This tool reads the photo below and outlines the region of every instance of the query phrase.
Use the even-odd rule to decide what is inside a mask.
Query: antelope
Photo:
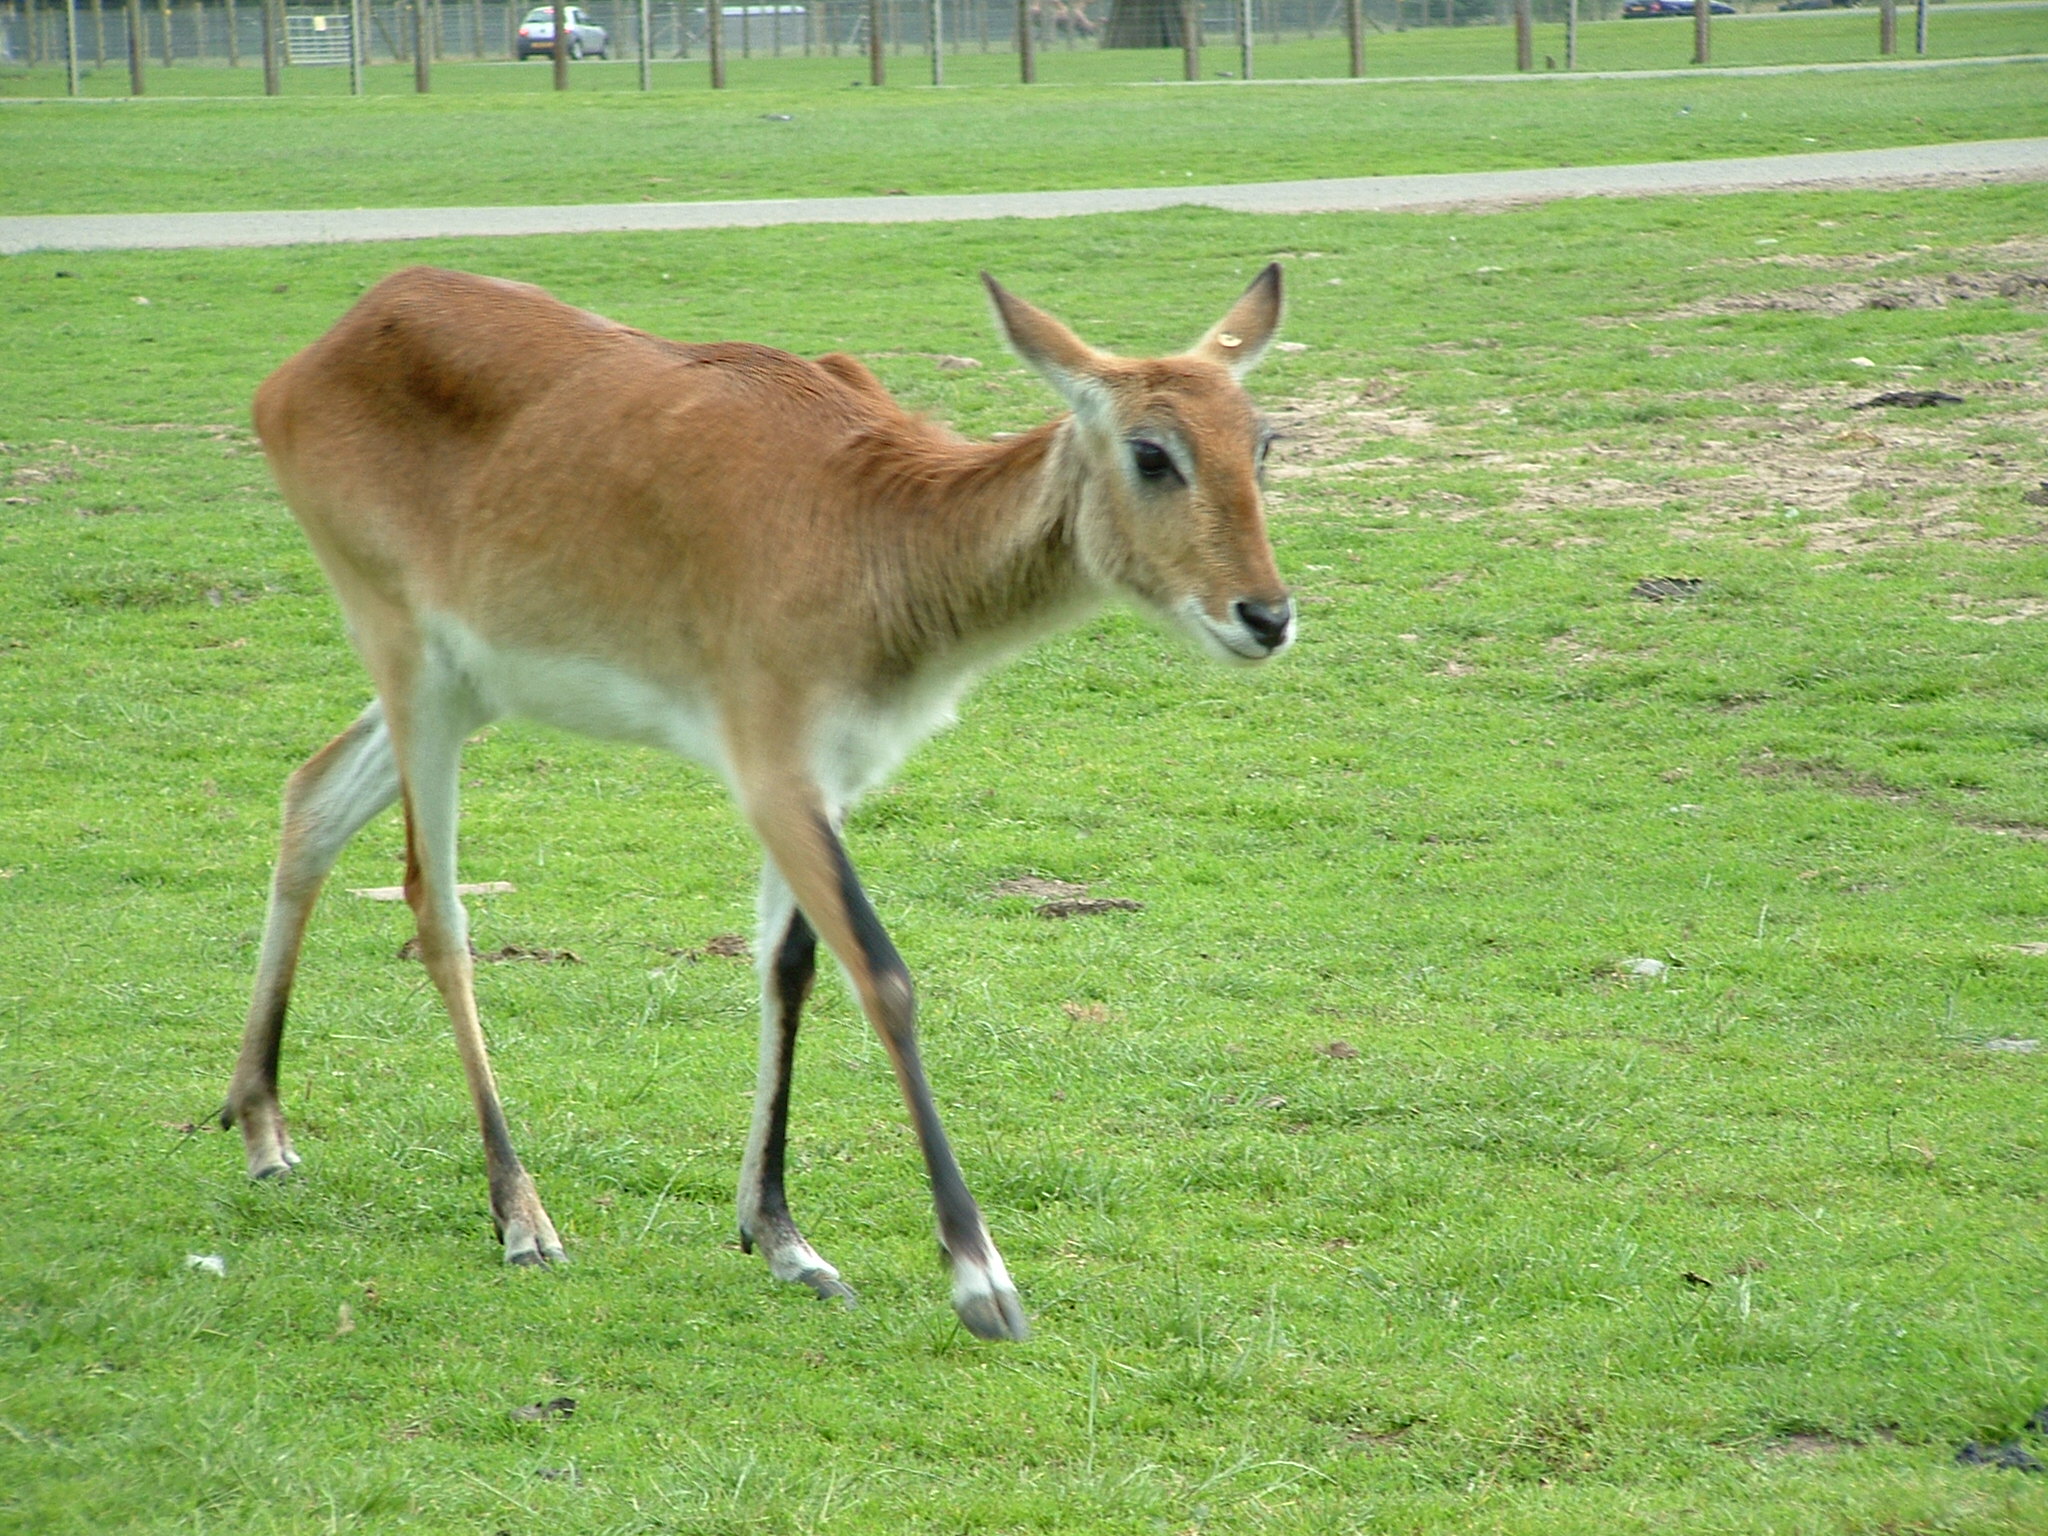
[[[564,1249],[509,1136],[477,1016],[466,914],[456,886],[458,760],[466,737],[507,714],[677,752],[721,775],[762,849],[757,949],[761,998],[758,1080],[736,1197],[740,1242],[779,1279],[850,1304],[854,1293],[797,1229],[785,1197],[784,1156],[794,1042],[822,941],[885,1047],[922,1150],[959,1320],[981,1338],[1024,1338],[1025,1312],[946,1138],[919,1058],[911,977],[858,880],[841,838],[842,822],[997,660],[1114,595],[1128,599],[1222,663],[1257,664],[1289,647],[1296,622],[1265,531],[1259,482],[1270,435],[1239,383],[1272,341],[1282,310],[1280,268],[1272,264],[1188,352],[1155,360],[1114,357],[983,275],[1001,334],[1069,407],[1055,420],[1009,439],[973,443],[901,408],[863,363],[837,352],[812,361],[761,345],[673,343],[571,307],[530,286],[422,267],[388,277],[258,388],[253,419],[276,480],[328,577],[376,696],[358,719],[289,777],[254,991],[221,1123],[241,1126],[250,1176],[279,1177],[298,1164],[277,1094],[279,1052],[294,970],[317,892],[345,845],[378,811],[404,803],[406,880],[420,955],[450,1018],[485,1148],[491,1212],[510,1264],[549,1264]]]

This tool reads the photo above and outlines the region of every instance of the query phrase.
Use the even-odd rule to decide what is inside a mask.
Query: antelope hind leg
[[[305,929],[322,884],[345,845],[370,819],[398,799],[399,783],[392,746],[379,703],[372,703],[351,725],[292,775],[285,788],[279,858],[274,872],[255,985],[237,1065],[220,1118],[224,1127],[241,1126],[249,1176],[259,1179],[285,1176],[300,1160],[292,1145],[277,1091],[278,1065],[289,998]]]

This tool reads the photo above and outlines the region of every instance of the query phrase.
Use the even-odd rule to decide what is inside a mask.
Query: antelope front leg
[[[509,1264],[535,1265],[563,1259],[564,1249],[513,1146],[488,1058],[475,1002],[466,913],[456,892],[456,820],[460,747],[469,729],[479,722],[436,687],[418,687],[403,721],[388,704],[403,784],[407,839],[406,895],[415,916],[421,957],[447,1009],[484,1144],[492,1214]]]
[[[854,1293],[802,1236],[789,1212],[784,1186],[786,1130],[793,1056],[800,1015],[815,973],[816,938],[808,922],[796,908],[788,887],[771,865],[764,871],[760,902],[759,947],[763,993],[759,1067],[751,1126],[738,1191],[739,1232],[743,1251],[759,1248],[775,1278],[806,1285],[821,1298],[853,1305]]]
[[[748,815],[807,919],[839,959],[852,980],[864,1010],[888,1050],[925,1159],[933,1193],[939,1241],[951,1267],[953,1308],[968,1330],[986,1339],[1022,1339],[1029,1334],[1021,1303],[955,1159],[933,1103],[916,1044],[914,991],[909,973],[867,899],[834,828],[807,785],[786,785],[781,793],[757,791],[748,797]]]

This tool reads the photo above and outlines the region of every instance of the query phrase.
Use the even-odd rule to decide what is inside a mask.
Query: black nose
[[[1291,599],[1283,599],[1277,606],[1249,600],[1240,600],[1233,606],[1236,616],[1259,642],[1270,651],[1278,648],[1285,640],[1294,615]]]

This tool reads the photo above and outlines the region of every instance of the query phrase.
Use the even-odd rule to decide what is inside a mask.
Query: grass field
[[[1705,158],[2048,134],[2048,65],[2012,64],[1945,70],[1753,77],[1707,74],[1695,79],[1534,80],[1484,88],[1441,82],[1358,87],[1128,90],[1083,86],[874,92],[814,81],[758,91],[298,100],[0,103],[0,133],[33,151],[0,157],[0,203],[10,214],[706,199],[1155,185]],[[512,71],[479,65],[477,77],[504,80]]]
[[[1190,211],[1087,221],[16,259],[0,263],[0,743],[8,783],[0,856],[0,1188],[0,1530],[105,1531],[2012,1533],[2048,1525],[2048,1478],[1955,1463],[1962,1441],[2012,1441],[2048,1394],[2043,1096],[2048,795],[2048,510],[2023,498],[2048,476],[2048,188],[1560,204],[1490,215],[1256,219]],[[1255,678],[1218,674],[1128,617],[1096,622],[997,677],[850,829],[854,853],[921,982],[931,1076],[1038,1330],[1022,1347],[976,1346],[947,1312],[916,1158],[879,1048],[829,986],[800,1052],[791,1181],[799,1216],[864,1298],[849,1314],[774,1285],[730,1243],[730,1198],[751,1083],[754,980],[706,943],[750,926],[751,851],[703,777],[652,757],[506,725],[471,748],[464,876],[518,887],[474,905],[478,943],[574,950],[581,964],[486,966],[480,994],[517,1135],[576,1261],[552,1274],[500,1268],[455,1056],[395,909],[344,894],[397,879],[399,832],[387,819],[358,840],[317,917],[283,1081],[307,1167],[288,1187],[249,1186],[234,1139],[211,1130],[239,1028],[283,774],[361,705],[364,684],[243,425],[254,382],[401,258],[518,276],[657,332],[861,351],[907,400],[982,433],[1040,419],[1044,392],[994,350],[971,274],[984,265],[1112,347],[1177,345],[1270,257],[1288,264],[1295,342],[1254,380],[1283,429],[1271,498],[1277,548],[1305,607],[1301,645]],[[995,884],[1025,873],[1082,882],[1145,910],[1051,923]],[[1964,396],[1932,411],[1850,408],[1902,386]]]

